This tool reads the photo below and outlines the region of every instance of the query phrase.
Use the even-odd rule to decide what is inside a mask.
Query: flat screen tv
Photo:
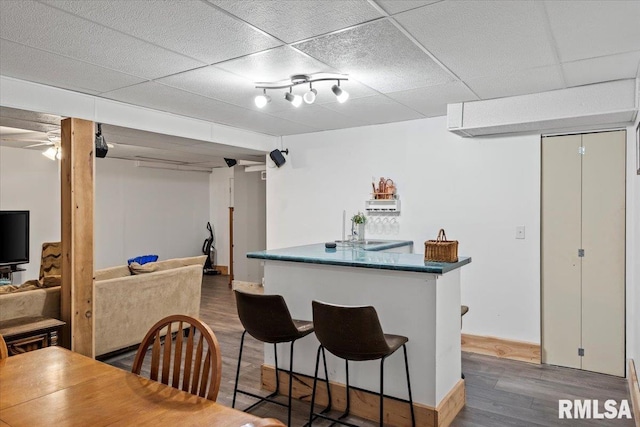
[[[13,265],[29,263],[29,211],[0,211],[0,265]]]

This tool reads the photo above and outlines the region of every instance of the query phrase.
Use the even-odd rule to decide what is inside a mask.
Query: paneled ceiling
[[[640,1],[563,1],[303,0],[291,1],[171,0],[87,1],[65,0],[0,0],[0,74],[271,135],[287,135],[445,115],[447,103],[520,95],[625,78],[640,77]],[[284,90],[268,92],[274,100],[261,110],[254,106],[255,82],[273,81],[316,72],[348,73],[350,80],[341,84],[352,96],[347,103],[339,104],[329,89],[333,82],[319,83],[317,103],[296,108],[282,99]]]

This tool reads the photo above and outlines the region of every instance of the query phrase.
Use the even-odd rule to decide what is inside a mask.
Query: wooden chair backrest
[[[221,378],[221,354],[217,340],[211,329],[204,323],[197,319],[183,315],[172,315],[158,321],[148,332],[139,347],[132,368],[132,372],[139,375],[148,349],[151,346],[150,379],[214,401],[217,399]],[[161,334],[166,328],[166,334],[163,339]],[[182,330],[186,327],[186,335]],[[175,338],[171,338],[175,332]],[[182,376],[182,384],[179,383]]]
[[[8,350],[6,343],[2,335],[0,335],[0,359],[4,359],[9,357]]]

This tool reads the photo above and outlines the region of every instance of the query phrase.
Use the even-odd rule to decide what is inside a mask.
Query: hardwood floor
[[[566,368],[543,365],[536,365],[463,352],[462,363],[467,394],[466,405],[451,425],[459,427],[588,426],[634,426],[634,420],[558,420],[558,399],[599,399],[601,409],[605,400],[613,399],[619,402],[623,399],[629,400],[628,386],[625,379]],[[240,339],[243,329],[238,319],[233,294],[227,284],[228,278],[224,276],[204,276],[202,292],[201,317],[214,331],[221,347],[223,359],[222,379],[218,402],[231,406]],[[247,335],[242,362],[240,384],[242,388],[265,394],[260,388],[260,368],[263,358],[263,345]],[[253,410],[253,414],[263,417],[274,417],[286,422],[286,408],[266,403]],[[292,425],[301,426],[307,421],[309,408],[307,403],[294,401]],[[136,351],[131,351],[108,359],[104,362],[130,371]],[[239,394],[236,407],[243,408],[253,403],[253,399]],[[362,426],[374,426],[378,424],[350,416],[349,421]],[[313,425],[328,426],[330,422],[318,421]]]

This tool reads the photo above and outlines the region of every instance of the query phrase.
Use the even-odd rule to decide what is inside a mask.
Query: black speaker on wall
[[[278,168],[285,164],[286,163],[286,159],[284,158],[283,153],[288,155],[288,149],[284,150],[278,150],[276,149],[269,153],[270,157]]]
[[[237,164],[237,160],[236,159],[224,158],[225,161],[228,167],[232,167],[236,165]]]

